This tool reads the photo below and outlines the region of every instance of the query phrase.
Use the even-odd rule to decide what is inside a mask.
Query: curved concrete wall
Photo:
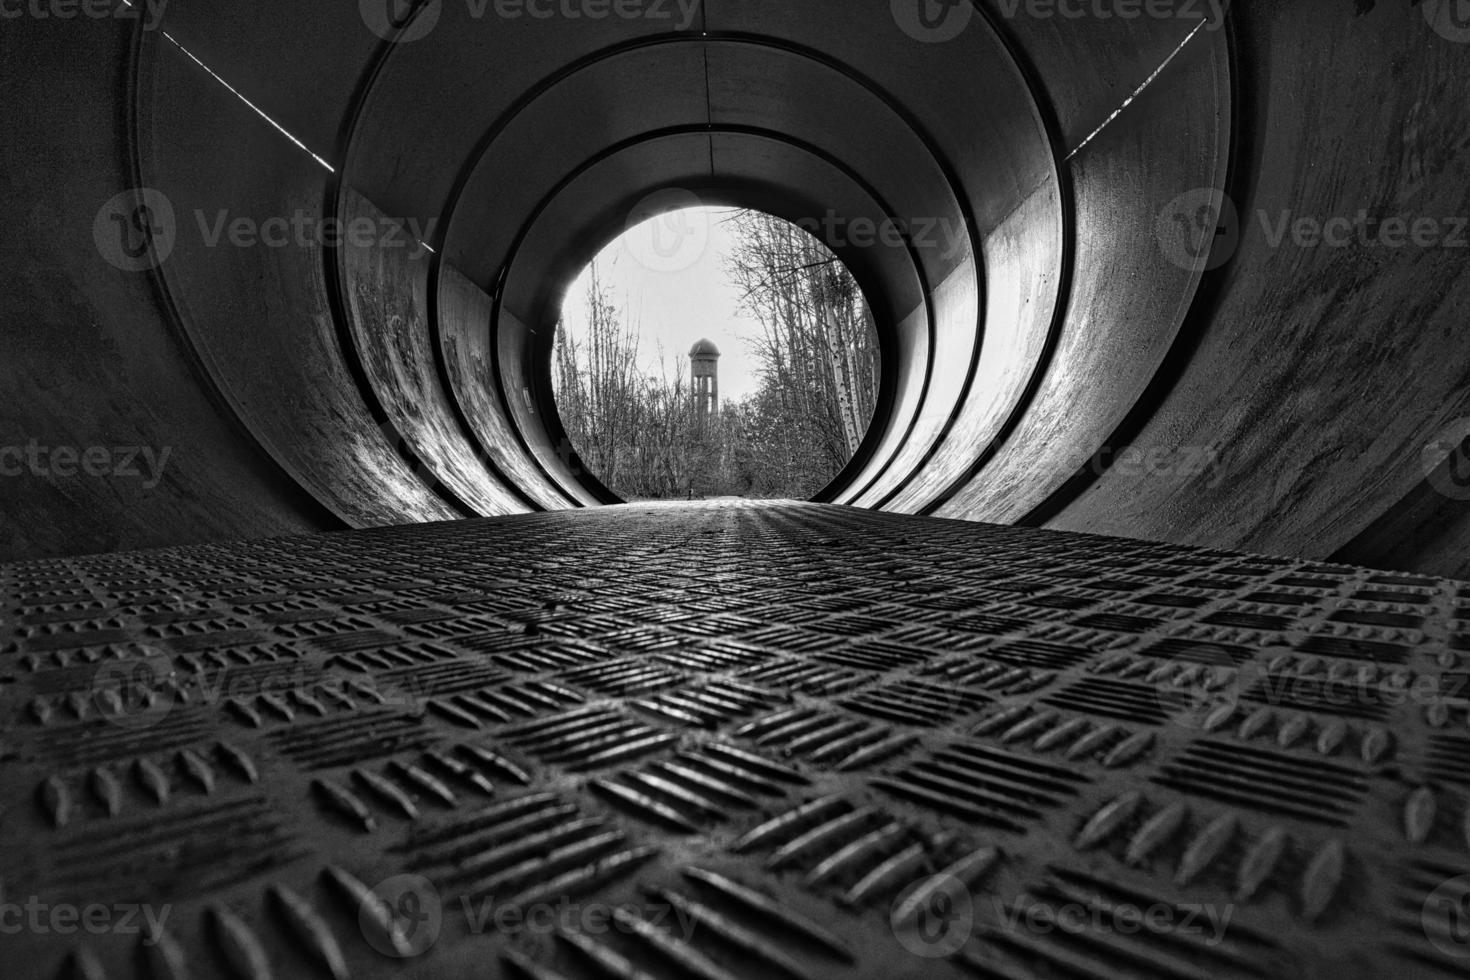
[[[1422,9],[1379,3],[1370,13],[1325,15],[1317,4],[1240,5],[1233,15],[1241,65],[1240,149],[1232,195],[1238,214],[1238,247],[1213,276],[1208,295],[1185,319],[1185,341],[1154,393],[1111,441],[1148,451],[1162,446],[1212,450],[1219,462],[1201,474],[1154,473],[1144,464],[1114,469],[1033,517],[1058,527],[1306,555],[1450,575],[1470,572],[1464,521],[1470,488],[1456,488],[1424,466],[1425,449],[1470,408],[1470,347],[1461,335],[1470,301],[1470,244],[1452,242],[1470,209],[1466,148],[1470,146],[1470,120],[1455,93],[1470,71],[1470,47],[1433,31]],[[1283,216],[1307,232],[1337,217],[1356,218],[1360,209],[1380,219],[1426,220],[1440,229],[1429,246],[1364,244],[1359,233],[1335,236],[1341,247],[1288,233],[1275,242]]]
[[[568,453],[549,393],[548,356],[558,297],[575,270],[662,190],[816,220],[872,298],[886,357],[880,414],[862,450],[822,499],[945,517],[1035,524],[1463,574],[1466,525],[1455,460],[1425,469],[1424,446],[1466,414],[1468,349],[1454,334],[1466,302],[1464,250],[1272,242],[1280,220],[1356,213],[1436,219],[1446,237],[1467,206],[1461,93],[1470,47],[1416,8],[1265,2],[1201,22],[1207,4],[1153,5],[1171,16],[1064,16],[1055,5],[999,0],[952,7],[938,38],[903,0],[611,4],[605,17],[533,18],[525,5],[432,0],[393,26],[375,5],[173,0],[155,31],[131,21],[22,21],[4,35],[6,73],[24,70],[9,112],[63,95],[72,111],[16,121],[3,180],[33,209],[5,247],[18,283],[6,298],[11,439],[176,445],[165,478],[150,488],[25,471],[2,498],[4,558],[335,526],[380,524],[599,504],[613,499]],[[139,272],[118,267],[90,232],[106,200],[139,187],[173,208],[168,254]],[[899,240],[853,241],[856,220],[907,229]],[[1239,218],[1216,227],[1210,206],[1224,200]],[[74,83],[77,51],[97,70]]]
[[[110,23],[14,20],[0,31],[6,87],[4,140],[0,140],[0,184],[12,211],[0,248],[8,274],[0,298],[0,470],[0,557],[7,560],[216,540],[243,532],[276,535],[341,524],[275,465],[205,378],[159,283],[149,270],[133,271],[124,251],[141,243],[132,227],[112,224],[102,212],[107,202],[138,183],[133,153],[135,116],[128,101],[136,41],[126,26]],[[136,203],[130,196],[107,212],[127,219]]]

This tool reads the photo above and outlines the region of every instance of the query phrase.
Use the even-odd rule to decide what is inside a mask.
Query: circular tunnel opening
[[[755,209],[695,204],[632,220],[623,232],[601,249],[566,288],[550,356],[553,400],[567,458],[577,460],[578,475],[594,480],[621,500],[814,498],[842,472],[862,446],[880,402],[882,351],[873,309],[853,272],[818,236],[821,229]]]
[[[755,9],[722,6],[700,33],[614,31],[612,23],[533,37],[504,24],[445,23],[422,43],[378,45],[332,121],[281,113],[291,103],[263,90],[249,93],[298,144],[285,143],[267,167],[238,172],[239,155],[206,153],[189,134],[201,124],[181,95],[200,66],[165,42],[139,74],[149,125],[139,167],[185,213],[214,214],[219,183],[191,179],[216,164],[239,199],[267,208],[323,201],[331,219],[407,230],[392,237],[423,248],[342,247],[281,255],[179,246],[161,276],[199,358],[262,450],[313,496],[353,525],[614,504],[629,493],[604,488],[567,439],[552,382],[556,329],[568,283],[649,201],[694,194],[705,203],[758,209],[814,228],[861,285],[881,339],[881,391],[862,446],[825,487],[814,478],[795,495],[866,508],[1008,520],[1023,516],[1069,478],[1068,449],[1117,424],[1108,412],[1062,410],[1078,390],[1104,401],[1121,355],[1093,343],[1099,331],[1066,330],[1068,313],[1118,277],[1078,278],[1068,146],[1097,153],[1095,109],[1112,111],[1112,92],[1076,120],[1061,120],[1042,83],[1057,58],[1018,49],[986,19],[948,46],[867,43],[895,32],[881,7],[834,23],[821,5]],[[280,320],[249,291],[222,305],[231,284],[265,281],[310,315],[310,333]],[[242,73],[182,27],[175,35],[225,79]],[[701,334],[717,346],[722,401],[730,398],[729,364],[741,348]],[[489,58],[516,64],[523,87],[472,70]],[[1167,271],[1155,292],[1160,310],[1180,306]],[[446,95],[429,115],[421,98],[427,83]],[[1144,242],[1150,224],[1103,237]],[[304,410],[318,423],[305,443],[298,432]],[[1083,203],[1118,199],[1106,185]],[[1090,245],[1089,260],[1119,252]],[[1190,169],[1187,186],[1209,184]],[[685,360],[692,344],[667,349]]]

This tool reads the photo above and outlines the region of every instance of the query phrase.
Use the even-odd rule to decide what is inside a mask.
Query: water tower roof
[[[708,356],[719,357],[720,353],[716,345],[707,339],[700,339],[692,348],[689,355],[691,358],[695,357]]]

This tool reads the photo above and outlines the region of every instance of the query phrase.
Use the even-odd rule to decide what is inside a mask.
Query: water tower
[[[692,388],[698,418],[702,420],[718,413],[718,363],[720,353],[715,345],[707,339],[702,339],[693,346],[690,352]]]

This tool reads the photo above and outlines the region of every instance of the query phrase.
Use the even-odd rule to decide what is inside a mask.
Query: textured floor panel
[[[0,972],[7,977],[587,977],[874,976],[1131,977],[1463,975],[1470,955],[1470,725],[1466,697],[1470,586],[1309,562],[802,505],[729,504],[622,508],[23,564],[0,569],[4,636],[0,640]]]

